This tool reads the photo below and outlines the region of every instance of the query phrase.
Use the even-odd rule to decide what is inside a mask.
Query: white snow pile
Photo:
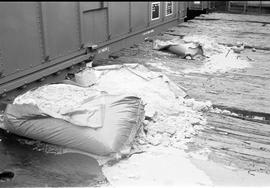
[[[158,146],[149,148],[147,152],[140,154],[135,154],[131,156],[128,160],[123,160],[111,167],[107,166],[103,166],[102,170],[104,174],[112,186],[113,187],[174,187],[187,186],[198,187],[203,185],[208,187],[213,186],[211,179],[201,170],[191,163],[188,156],[184,151],[172,148],[165,148]]]
[[[209,110],[212,106],[211,102],[199,102],[192,99],[185,99],[186,93],[166,76],[160,73],[151,71],[142,65],[135,64],[127,64],[125,65],[114,65],[91,68],[86,69],[75,76],[77,84],[78,83],[85,86],[90,86],[94,89],[105,91],[111,94],[130,94],[141,98],[145,104],[145,115],[148,119],[144,121],[145,127],[138,136],[134,147],[138,147],[140,150],[150,145],[155,146],[162,145],[160,146],[179,148],[185,148],[185,143],[190,139],[192,134],[196,134],[196,130],[200,129],[206,123],[206,119],[203,116],[202,112]]]
[[[102,171],[113,187],[148,186],[169,186],[190,185],[195,186],[204,185],[211,186],[212,182],[208,176],[200,170],[195,167],[189,160],[189,156],[182,150],[186,148],[186,143],[189,142],[193,135],[196,135],[198,130],[203,128],[206,123],[206,119],[202,112],[210,110],[212,106],[211,102],[199,102],[192,99],[185,99],[186,93],[164,75],[160,73],[151,71],[141,65],[135,64],[127,64],[125,65],[118,65],[104,66],[86,69],[75,76],[77,83],[96,89],[105,91],[111,94],[131,94],[140,97],[146,103],[145,110],[146,119],[142,128],[135,139],[131,151],[127,152],[129,157],[127,160],[118,160],[118,162],[112,165],[106,161],[98,160],[102,167]],[[124,158],[120,155],[118,159]]]
[[[206,36],[193,35],[191,36],[186,36],[182,39],[187,42],[197,42],[201,44],[203,48],[204,52],[204,55],[208,56],[209,58],[204,60],[204,63],[201,68],[191,69],[184,70],[185,73],[195,72],[200,73],[213,73],[217,72],[224,73],[232,69],[241,69],[246,68],[251,66],[250,62],[246,60],[241,58],[238,54],[243,50],[243,46],[241,47],[234,47],[230,48],[223,45],[218,44],[215,40],[210,38]]]
[[[33,96],[33,100],[27,101],[22,98],[17,98],[15,103],[26,103],[43,104],[38,107],[47,113],[53,114],[56,116],[70,110],[78,103],[82,103],[84,99],[98,92],[106,92],[113,95],[116,94],[133,95],[141,98],[145,104],[145,116],[147,117],[142,128],[135,139],[131,150],[127,151],[125,155],[114,157],[118,162],[111,166],[107,159],[98,159],[99,164],[103,165],[102,170],[112,186],[134,186],[139,185],[148,186],[157,186],[192,185],[212,185],[208,176],[198,169],[189,161],[188,157],[183,151],[186,147],[185,143],[189,142],[193,135],[197,135],[197,130],[202,129],[206,122],[203,112],[212,109],[211,102],[199,102],[192,99],[186,99],[186,93],[166,76],[160,73],[151,71],[142,65],[134,64],[128,64],[126,65],[117,65],[103,66],[92,68],[87,68],[81,72],[75,75],[75,81],[79,84],[86,87],[71,86],[60,88],[62,84],[50,85],[52,87],[42,87],[38,88],[40,92],[44,93],[44,98]],[[60,106],[53,104],[49,104],[45,101],[51,101],[50,98],[57,98],[61,99]],[[68,150],[66,147],[63,152],[78,152],[73,150]],[[130,157],[126,160],[119,160],[126,156]],[[57,93],[54,87],[59,87]],[[45,94],[50,92],[50,96]]]
[[[228,50],[228,48],[222,45],[219,45],[214,39],[207,36],[199,35],[186,35],[188,36],[184,36],[183,39],[185,42],[194,43],[198,43],[202,46],[204,51],[204,55],[210,57],[210,56],[218,54],[227,52]]]
[[[246,61],[247,60],[240,59],[238,55],[232,52],[229,52],[229,53],[226,57],[225,53],[215,55],[211,56],[201,68],[198,72],[203,73],[207,72],[208,73],[213,73],[217,72],[224,73],[230,70],[235,69],[242,69],[250,67],[250,62]]]
[[[90,88],[94,89],[104,91],[110,94],[124,94],[129,95],[136,96],[140,98],[146,103],[145,110],[145,115],[149,117],[154,117],[155,113],[164,114],[177,114],[181,108],[178,98],[183,98],[187,94],[176,85],[170,81],[168,77],[162,74],[150,71],[145,67],[141,65],[135,64],[127,66],[125,65],[116,65],[104,66],[91,69],[87,69],[75,76],[76,82],[85,86],[94,85]]]

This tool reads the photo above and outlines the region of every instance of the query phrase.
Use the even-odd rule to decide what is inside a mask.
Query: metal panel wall
[[[10,3],[0,3],[0,59],[0,63],[3,70],[3,77],[35,66],[41,63],[43,55],[42,49],[40,45],[41,36],[40,35],[40,28],[38,22],[38,3],[31,2],[27,3],[16,2]]]
[[[80,4],[82,8],[82,10],[83,12],[95,9],[103,8],[102,7],[101,5],[103,4],[100,2],[80,2]]]
[[[270,7],[270,1],[261,1],[262,8],[263,7]]]
[[[112,39],[125,34],[129,32],[130,20],[130,15],[129,17],[130,9],[130,3],[128,2],[109,2],[108,9],[109,7],[108,14],[109,20],[109,24],[111,39]]]
[[[43,9],[44,23],[45,33],[47,45],[47,53],[50,57],[51,60],[57,57],[63,56],[76,51],[80,48],[79,37],[79,31],[77,9],[77,4],[74,2],[48,2],[42,3]]]
[[[148,23],[148,2],[131,2],[131,23],[132,31],[136,31],[140,29],[146,28]]]
[[[107,26],[107,20],[108,16],[107,15],[108,11],[107,8],[98,9],[94,9],[90,6],[92,2],[85,2],[80,4],[81,8],[82,20],[82,27],[83,33],[82,31],[83,38],[83,42],[84,44],[89,43],[97,44],[98,43],[104,42],[108,39]]]
[[[172,15],[165,16],[165,2],[158,2],[159,18],[155,20],[151,20],[152,7],[151,6],[153,2],[30,2],[26,3],[16,2],[2,2],[0,5],[0,95],[4,94],[5,92],[28,83],[64,69],[80,61],[84,61],[89,58],[91,54],[85,55],[86,49],[81,49],[88,44],[98,44],[97,57],[125,46],[133,43],[137,40],[141,40],[177,23],[180,19],[184,15],[179,14],[178,10],[184,11],[186,2],[181,3],[177,2],[173,2]],[[111,51],[110,47],[114,48]]]
[[[189,3],[189,9],[192,10],[203,10],[203,7],[204,1],[192,1],[190,2]]]
[[[208,1],[201,1],[202,5],[202,9],[209,9],[210,7],[210,2]]]
[[[186,17],[187,14],[188,2],[179,1],[178,4],[179,17],[182,18]]]

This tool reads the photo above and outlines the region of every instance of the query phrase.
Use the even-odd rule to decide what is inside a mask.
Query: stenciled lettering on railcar
[[[143,36],[146,35],[147,35],[154,32],[154,29],[150,29],[152,30],[147,31],[142,34]]]
[[[98,50],[98,54],[106,52],[109,52],[110,51],[109,47],[105,47],[103,48]]]
[[[160,2],[153,2],[151,5],[151,20],[156,20],[160,18]]]

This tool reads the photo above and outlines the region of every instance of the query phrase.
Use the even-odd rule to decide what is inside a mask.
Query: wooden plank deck
[[[112,63],[138,63],[143,64],[154,70],[161,71],[182,87],[186,88],[187,92],[190,97],[200,101],[210,100],[214,106],[218,106],[237,112],[244,112],[250,115],[263,115],[265,119],[257,121],[251,118],[236,118],[220,114],[208,113],[206,114],[208,122],[204,129],[199,131],[198,135],[194,135],[193,141],[189,145],[189,152],[207,148],[211,151],[208,158],[214,161],[228,165],[232,165],[250,171],[258,171],[266,173],[270,173],[270,127],[269,123],[270,111],[270,40],[270,31],[267,19],[270,17],[248,16],[242,19],[243,15],[230,15],[226,18],[216,14],[210,14],[201,19],[196,19],[189,22],[180,24],[178,27],[171,28],[166,32],[161,35],[156,36],[129,49],[124,49],[114,55],[117,59],[106,61]],[[244,58],[247,57],[253,60],[250,67],[243,69],[231,70],[224,73],[186,73],[185,70],[194,68],[198,69],[203,66],[203,62],[192,60],[187,60],[181,59],[177,56],[168,52],[152,50],[152,40],[157,39],[168,40],[177,37],[181,38],[186,35],[207,35],[215,39],[219,44],[223,44],[229,46],[234,45],[238,41],[244,42],[246,46],[245,50],[239,55]],[[250,50],[256,47],[256,51]]]

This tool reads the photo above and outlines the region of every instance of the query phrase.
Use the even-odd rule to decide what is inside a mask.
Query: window
[[[173,2],[171,1],[169,2],[164,2],[166,3],[165,12],[165,16],[169,16],[173,14]]]
[[[151,5],[151,20],[156,20],[160,18],[160,2],[153,2]]]
[[[194,1],[194,4],[200,4],[200,1]]]

